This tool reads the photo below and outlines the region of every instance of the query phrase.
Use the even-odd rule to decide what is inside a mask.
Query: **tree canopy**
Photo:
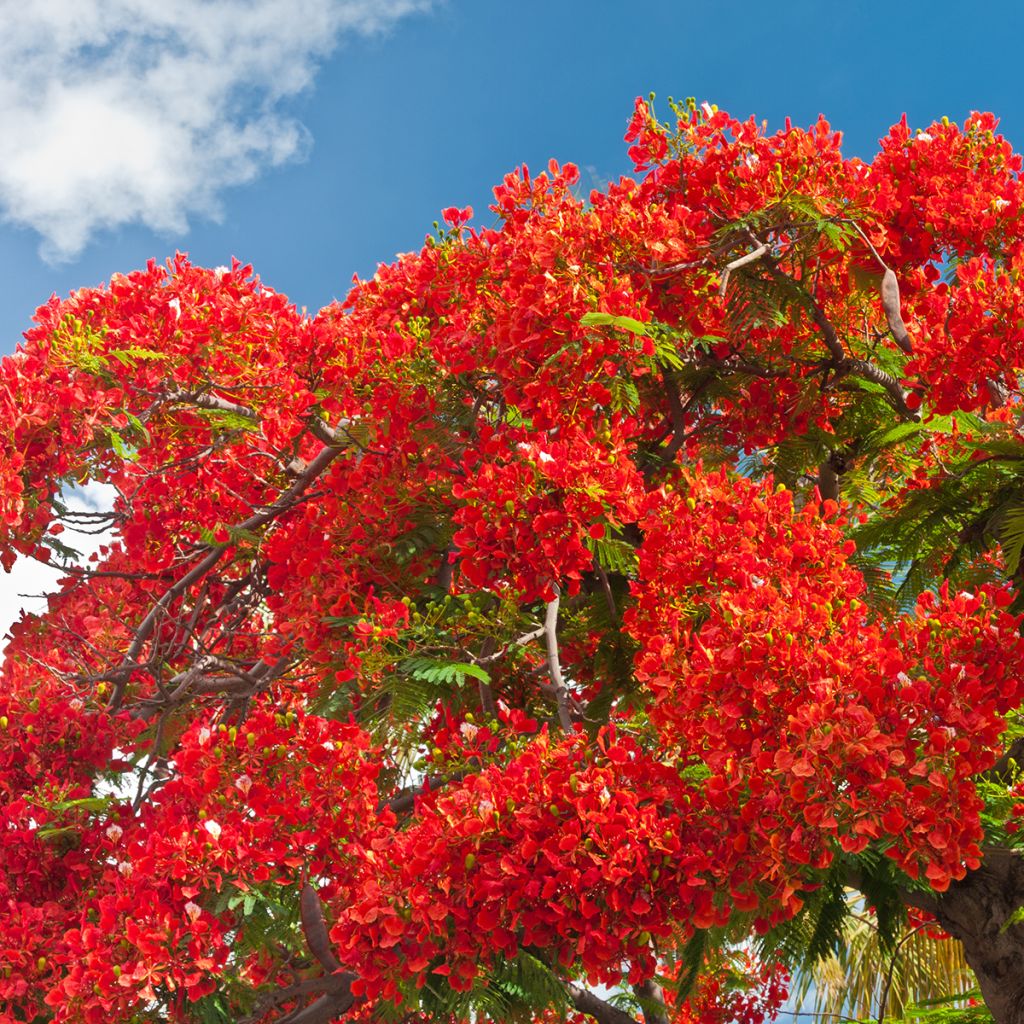
[[[13,1022],[273,1022],[596,1019],[601,1024],[759,1024],[784,1002],[788,974],[837,949],[856,888],[890,944],[906,920],[958,938],[996,1021],[1024,1021],[1024,863],[1020,857],[1024,538],[1024,212],[1021,164],[989,115],[888,132],[871,163],[842,156],[840,136],[826,122],[774,132],[688,100],[664,123],[639,99],[626,137],[637,174],[584,197],[573,165],[514,171],[494,191],[491,227],[454,207],[419,252],[401,256],[312,317],[239,265],[203,270],[181,256],[42,305],[20,351],[0,364],[0,563],[27,556],[62,567],[64,580],[45,611],[13,626],[0,671],[0,1010]],[[69,490],[94,480],[114,489],[110,511],[73,512]],[[74,530],[107,531],[98,556],[76,558]]]

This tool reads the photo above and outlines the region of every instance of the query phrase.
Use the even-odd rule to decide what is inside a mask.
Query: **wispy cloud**
[[[7,222],[37,230],[47,260],[68,260],[79,253],[96,230],[138,222],[158,231],[182,232],[190,214],[216,216],[222,189],[252,180],[265,168],[301,156],[309,143],[303,126],[282,109],[282,101],[310,86],[318,63],[347,36],[381,33],[405,15],[430,8],[430,0],[71,0],[0,0],[0,211]]]

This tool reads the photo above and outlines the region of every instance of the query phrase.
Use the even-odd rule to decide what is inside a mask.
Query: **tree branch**
[[[142,649],[171,603],[210,571],[222,557],[227,547],[204,545],[207,553],[192,569],[166,590],[153,606],[136,629],[134,638],[118,669],[112,675],[114,683],[110,706],[115,711],[121,707],[130,672],[125,667],[137,662]],[[310,462],[289,488],[268,505],[234,528],[241,532],[254,530],[265,525],[293,507],[312,483],[324,473],[333,460],[338,457],[343,449],[334,447],[324,447]]]
[[[218,547],[209,551],[201,561],[175,583],[169,587],[153,606],[135,631],[135,636],[117,671],[110,704],[111,709],[116,711],[121,707],[130,672],[130,666],[136,663],[145,643],[153,632],[161,616],[175,599],[183,594],[192,584],[202,578],[220,559],[225,549]]]
[[[755,250],[733,260],[725,266],[719,286],[719,296],[724,297],[726,293],[729,277],[733,271],[761,259],[769,253],[769,244],[761,243]]]
[[[547,649],[547,660],[549,677],[556,697],[559,722],[564,733],[571,733],[573,726],[569,705],[568,694],[561,671],[557,637],[557,624],[560,600],[560,591],[557,584],[552,583],[554,598],[548,602],[544,626],[544,633]]]
[[[836,330],[822,307],[808,290],[781,269],[776,261],[769,258],[765,262],[772,277],[788,286],[796,289],[820,331],[830,355],[832,364],[837,376],[844,376],[851,373],[878,384],[884,388],[896,410],[904,420],[918,420],[918,415],[909,409],[903,389],[898,380],[870,362],[847,355]],[[752,240],[759,241],[752,232]]]
[[[575,983],[569,982],[565,986],[574,1007],[579,1011],[592,1017],[601,1024],[640,1024],[635,1018],[585,989]]]
[[[851,372],[865,379],[881,385],[886,391],[894,407],[905,421],[916,421],[920,419],[919,415],[907,406],[905,393],[898,380],[870,362],[852,357],[840,370]]]
[[[1019,767],[1024,760],[1024,735],[1013,740],[1009,746],[990,769],[983,776],[987,778],[1002,783],[1007,783],[1011,782],[1015,773],[1015,766]]]
[[[491,654],[477,659],[477,664],[489,664],[503,657],[512,646],[522,647],[545,635],[545,628],[542,626],[518,637]]]
[[[454,772],[448,775],[437,775],[427,776],[421,783],[408,787],[389,799],[383,800],[377,806],[378,813],[388,807],[396,815],[410,810],[414,807],[416,798],[425,793],[431,792],[448,784],[461,781],[472,773],[471,768]]]
[[[283,988],[275,990],[262,997],[257,1003],[252,1014],[241,1020],[238,1024],[257,1024],[269,1013],[285,1003],[301,997],[316,994],[334,994],[351,985],[356,976],[346,972],[341,975],[328,975],[306,979]],[[276,1023],[292,1019],[299,1010],[292,1010]]]
[[[351,983],[356,980],[356,975],[347,972],[328,976],[327,980],[333,983],[334,991],[329,991],[307,1006],[293,1011],[278,1019],[277,1024],[327,1024],[351,1009],[356,1000],[351,991]]]
[[[640,1002],[646,1024],[669,1024],[669,1016],[665,1001],[663,989],[652,977],[634,987],[634,992]]]
[[[187,404],[206,409],[227,412],[257,423],[261,422],[258,414],[248,407],[225,399],[209,392],[189,392],[179,388],[165,392],[165,398],[173,403]]]

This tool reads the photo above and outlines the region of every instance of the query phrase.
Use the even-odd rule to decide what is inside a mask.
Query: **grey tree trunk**
[[[977,976],[985,1003],[998,1024],[1024,1024],[1024,922],[1010,923],[1014,913],[1024,908],[1024,858],[1014,852],[989,852],[979,869],[971,872],[961,881],[953,883],[947,892],[936,898],[934,911],[940,924],[962,942],[967,961]]]

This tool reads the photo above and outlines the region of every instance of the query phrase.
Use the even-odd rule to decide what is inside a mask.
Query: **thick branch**
[[[640,1002],[646,1024],[669,1024],[669,1016],[662,987],[651,977],[638,985],[634,986],[634,992]]]
[[[314,415],[309,420],[308,424],[310,432],[325,445],[330,447],[341,448],[345,447],[343,439],[339,437],[339,431],[344,431],[353,424],[349,418],[342,418],[334,429],[319,417]]]
[[[880,385],[885,389],[894,407],[904,420],[915,421],[919,419],[919,415],[907,406],[905,393],[898,380],[870,362],[860,359],[850,358],[842,368],[849,372]]]
[[[631,1015],[621,1010],[578,985],[574,983],[567,983],[566,987],[574,1007],[579,1011],[592,1017],[601,1024],[640,1024]]]
[[[351,992],[351,985],[357,976],[348,972],[329,976],[331,981],[338,987],[333,991],[329,991],[312,1003],[292,1012],[277,1020],[276,1024],[327,1024],[350,1010],[356,1001]]]
[[[268,1014],[285,1003],[310,995],[333,995],[346,992],[355,978],[353,974],[347,972],[339,975],[325,975],[315,978],[309,978],[269,993],[258,1001],[252,1015],[241,1020],[238,1024],[259,1024]],[[280,1024],[284,1021],[294,1020],[295,1015],[309,1007],[304,1007],[290,1012],[274,1024]]]
[[[209,392],[189,392],[182,389],[175,389],[166,393],[166,398],[172,402],[187,404],[202,408],[230,413],[258,423],[259,417],[251,408],[227,400]]]
[[[999,1024],[1024,1024],[1024,925],[1014,919],[1024,900],[1024,860],[1016,850],[986,849],[982,864],[959,881],[954,881],[946,892],[937,897],[938,908],[935,915],[940,924],[963,943],[965,958],[976,974],[986,1006]]]
[[[412,809],[418,796],[438,789],[448,784],[460,781],[472,773],[470,769],[456,771],[448,775],[436,775],[428,776],[419,784],[406,788],[390,799],[381,801],[378,805],[378,812],[388,808],[397,815]]]
[[[673,431],[671,440],[665,449],[659,453],[661,458],[665,463],[670,462],[685,443],[687,438],[686,419],[686,410],[683,405],[678,390],[670,378],[667,372],[663,370],[663,379],[671,417]],[[707,379],[701,385],[698,391],[706,387]]]

